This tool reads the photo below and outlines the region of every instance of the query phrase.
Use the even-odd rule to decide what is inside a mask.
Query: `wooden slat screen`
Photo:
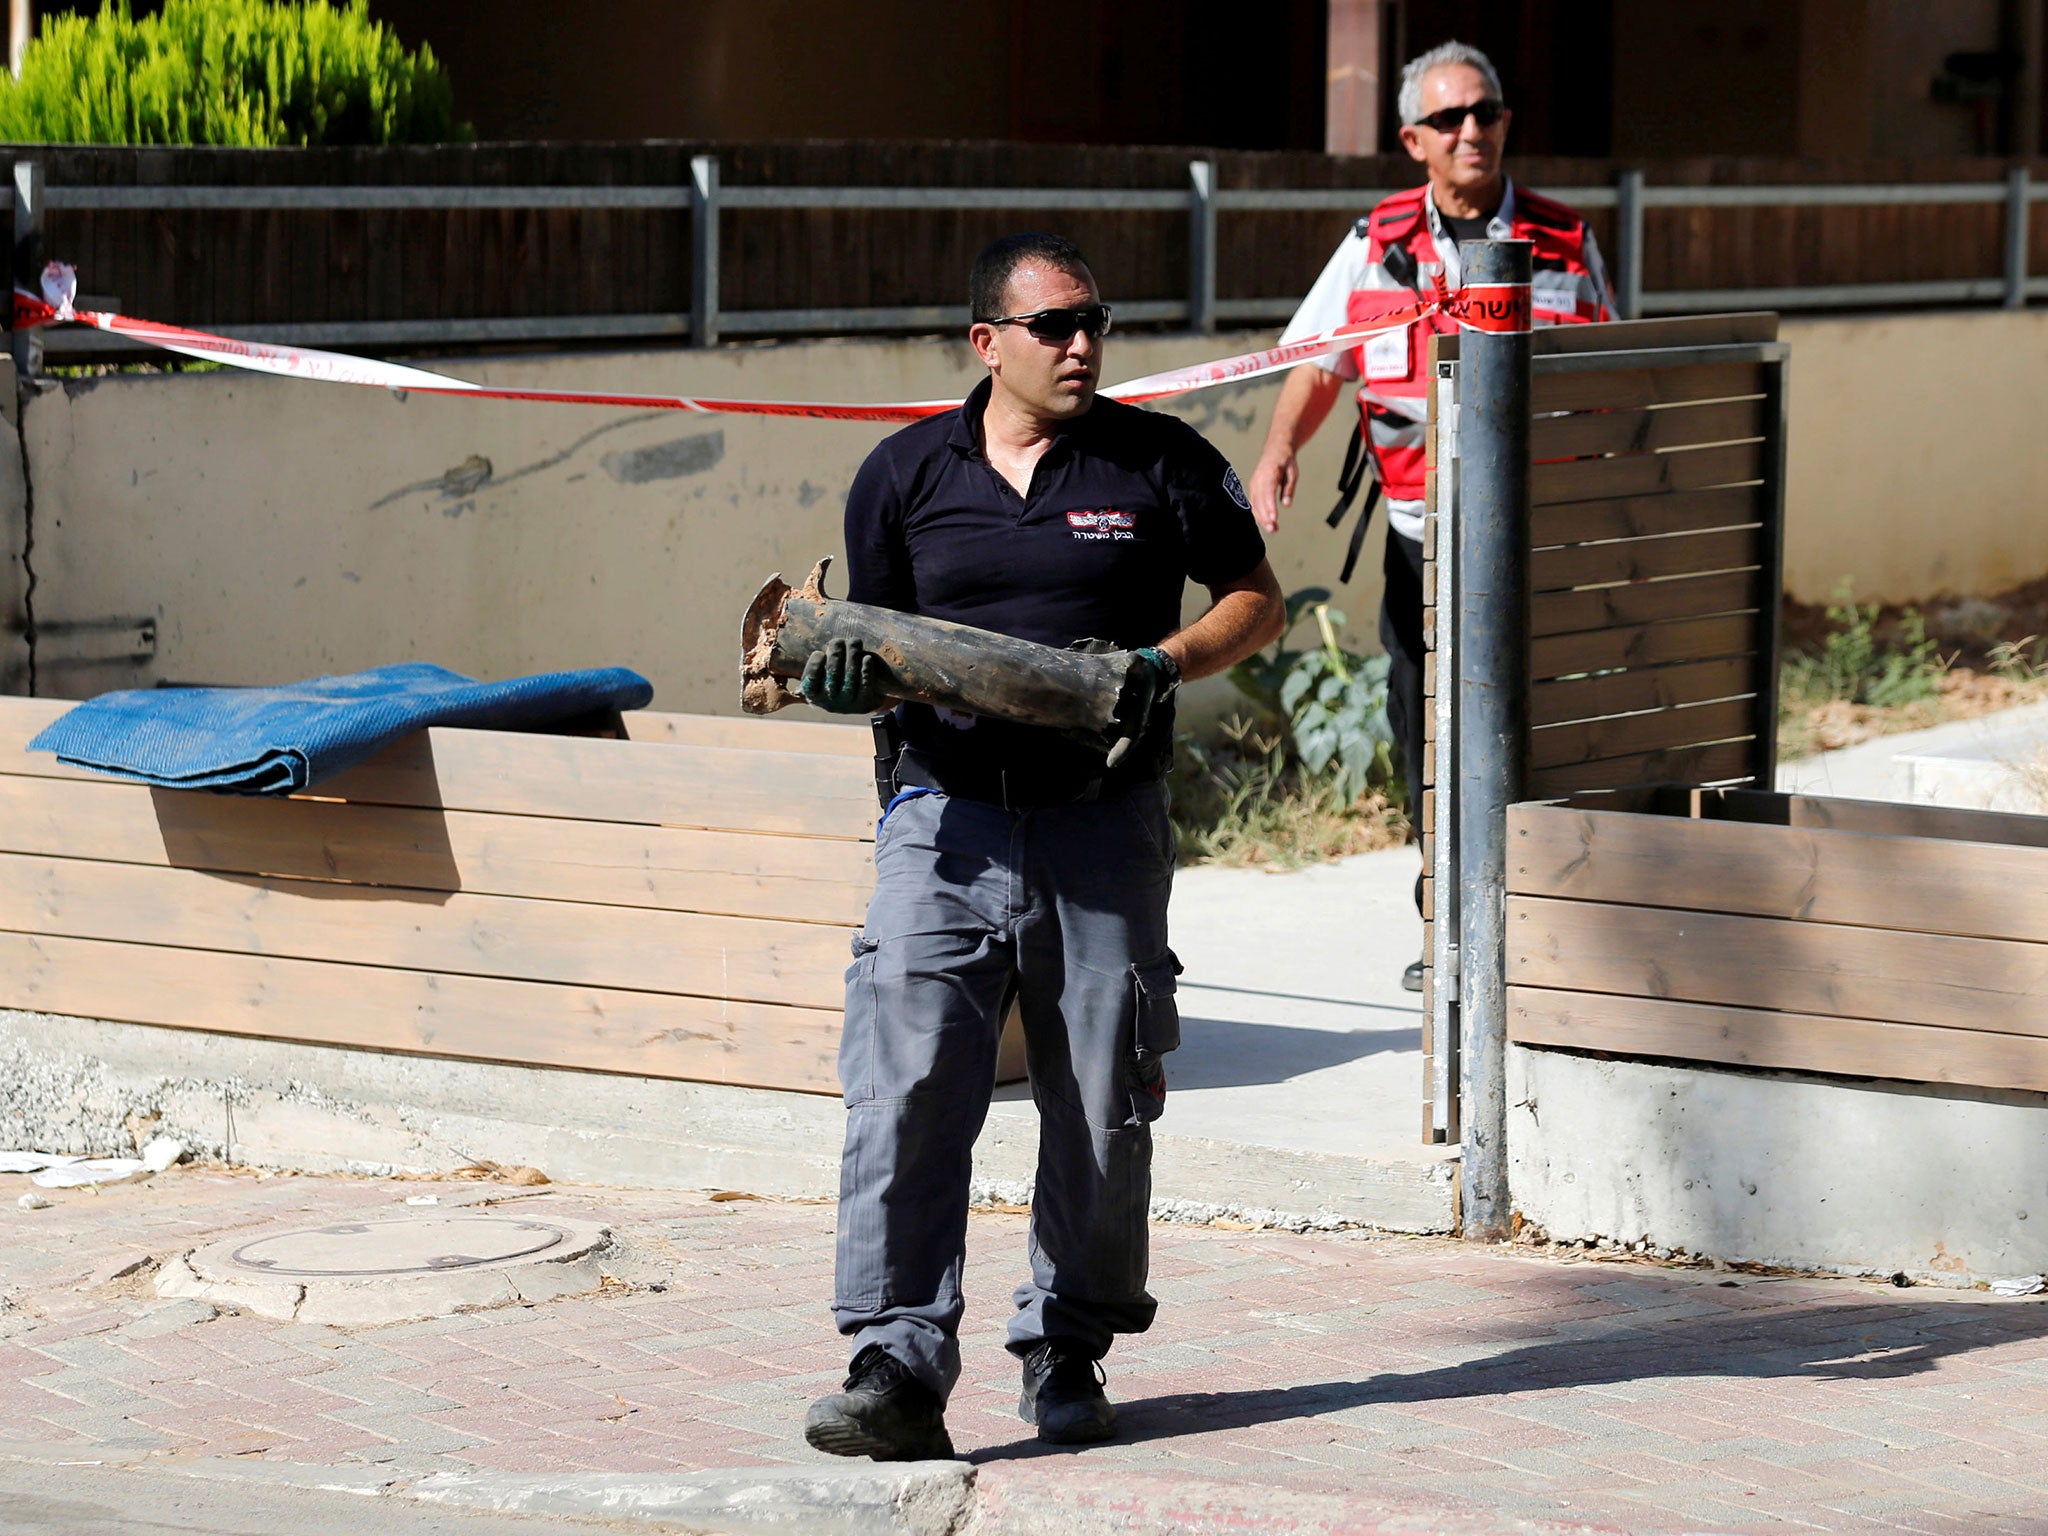
[[[1531,688],[1530,794],[1546,796],[1663,778],[1697,783],[1756,776],[1756,699],[1761,687],[1775,545],[1774,490],[1763,482],[1772,456],[1775,406],[1765,365],[1716,365],[1554,375],[1542,382],[1571,381],[1571,409],[1554,390],[1532,425]],[[1622,407],[1606,403],[1594,383],[1621,382]]]

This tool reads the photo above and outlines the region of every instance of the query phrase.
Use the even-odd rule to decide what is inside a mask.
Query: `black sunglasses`
[[[1467,105],[1447,107],[1416,119],[1414,124],[1428,127],[1442,134],[1454,134],[1461,130],[1466,117],[1471,115],[1481,129],[1488,129],[1500,122],[1507,110],[1500,99],[1488,97]]]
[[[1098,303],[1079,308],[1050,308],[1028,313],[989,319],[980,322],[994,325],[1021,324],[1036,338],[1050,342],[1068,342],[1078,330],[1093,338],[1100,338],[1111,330],[1111,306]]]

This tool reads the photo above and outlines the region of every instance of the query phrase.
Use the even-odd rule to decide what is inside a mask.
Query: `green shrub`
[[[1238,689],[1286,729],[1286,742],[1310,778],[1330,775],[1345,802],[1374,789],[1388,790],[1397,781],[1387,709],[1388,657],[1363,657],[1341,648],[1337,634],[1347,620],[1328,605],[1328,591],[1312,587],[1291,595],[1287,601],[1287,633],[1305,616],[1313,616],[1321,643],[1304,649],[1287,648],[1285,632],[1270,655],[1261,651],[1233,668],[1229,676]]]
[[[367,16],[367,0],[351,0],[342,10],[318,0],[166,0],[159,15],[134,18],[128,0],[107,0],[97,16],[53,15],[27,50],[18,82],[0,76],[0,141],[153,145],[188,144],[250,147],[419,143],[468,138],[469,130],[453,124],[451,84],[428,46],[409,54],[394,34]]]

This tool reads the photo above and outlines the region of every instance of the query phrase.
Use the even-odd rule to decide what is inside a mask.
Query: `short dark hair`
[[[1036,231],[1008,235],[988,246],[975,260],[970,277],[970,317],[978,322],[1002,317],[1008,285],[1016,269],[1032,260],[1065,271],[1087,270],[1088,264],[1080,249],[1067,238],[1050,232]]]

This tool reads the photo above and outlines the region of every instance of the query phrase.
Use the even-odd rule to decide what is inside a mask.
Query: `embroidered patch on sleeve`
[[[1223,486],[1230,498],[1243,509],[1250,510],[1251,504],[1235,467],[1227,468],[1223,481]]]

